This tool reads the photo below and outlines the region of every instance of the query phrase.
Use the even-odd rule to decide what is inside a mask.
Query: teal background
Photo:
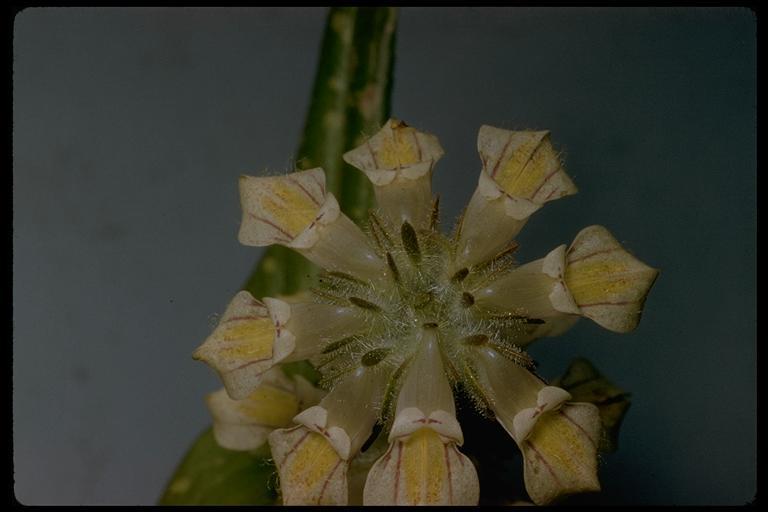
[[[13,107],[13,460],[16,498],[26,504],[153,504],[189,444],[209,421],[202,397],[220,385],[211,370],[190,357],[250,271],[261,251],[238,245],[238,175],[289,169],[304,121],[326,10],[318,8],[258,9],[155,9],[36,8],[23,10],[14,20]],[[403,8],[400,13],[393,99],[393,115],[438,136],[446,152],[433,179],[446,222],[456,217],[474,189],[480,165],[475,149],[478,126],[549,129],[580,194],[548,204],[532,218],[519,238],[521,262],[537,259],[590,224],[604,224],[640,259],[661,270],[637,331],[615,335],[583,320],[562,337],[538,341],[530,350],[545,377],[557,377],[574,356],[585,356],[618,385],[632,392],[633,402],[621,431],[619,451],[601,459],[602,503],[637,504],[742,504],[753,499],[756,489],[756,16],[745,8],[463,8],[443,9]]]

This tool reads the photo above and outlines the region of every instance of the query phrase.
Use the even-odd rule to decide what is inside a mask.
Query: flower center
[[[388,267],[387,273],[375,281],[363,281],[340,272],[329,272],[320,277],[320,285],[313,290],[320,302],[355,308],[365,319],[365,328],[338,339],[325,340],[319,359],[313,361],[322,375],[321,385],[331,388],[342,378],[359,367],[377,366],[391,374],[382,414],[387,417],[388,400],[396,396],[402,370],[417,351],[425,330],[431,330],[435,333],[446,373],[452,384],[468,391],[478,405],[483,406],[481,393],[476,393],[473,360],[478,346],[487,344],[522,365],[530,366],[531,360],[514,343],[541,322],[516,313],[503,313],[484,310],[475,303],[473,290],[513,269],[513,246],[483,264],[468,268],[454,269],[455,240],[447,237],[434,228],[418,230],[405,221],[398,230],[372,213],[368,230],[371,244]]]

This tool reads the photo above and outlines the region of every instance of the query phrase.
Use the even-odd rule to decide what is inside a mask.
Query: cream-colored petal
[[[401,121],[394,119],[389,119],[381,129],[363,144],[343,155],[344,160],[351,165],[363,171],[375,185],[381,186],[390,183],[400,177],[407,179],[415,179],[429,172],[436,161],[440,159],[444,153],[436,137],[430,134],[421,132]]]
[[[453,414],[444,410],[434,410],[428,415],[424,413],[421,409],[414,407],[409,407],[398,411],[389,435],[389,439],[392,443],[396,438],[403,438],[422,428],[426,427],[432,429],[443,437],[460,446],[463,444],[463,434],[454,412]]]
[[[221,378],[231,398],[236,399],[246,398],[261,381],[262,374],[293,350],[293,341],[290,336],[281,336],[269,313],[268,308],[246,291],[240,291],[229,304],[216,329],[193,354],[194,358],[205,362],[215,369]]]
[[[533,501],[538,504],[545,504],[564,494],[598,490],[596,449],[601,430],[598,408],[591,404],[581,403],[562,403],[569,395],[564,390],[547,385],[525,369],[512,363],[487,347],[482,347],[478,352],[478,368],[482,379],[486,386],[485,392],[497,419],[518,444],[524,454],[526,487]]]
[[[362,446],[371,434],[380,412],[379,407],[388,374],[370,367],[361,367],[336,385],[317,405],[308,408],[294,417],[293,421],[325,437],[342,459],[349,460],[356,456]]]
[[[290,317],[284,325],[286,330],[295,337],[295,350],[286,360],[287,362],[308,359],[319,352],[322,346],[330,340],[339,339],[359,333],[366,328],[366,315],[360,309],[350,305],[349,307],[320,303],[303,302],[290,304]]]
[[[240,242],[246,245],[259,246],[279,244],[292,248],[316,264],[327,270],[343,271],[357,277],[375,279],[386,271],[386,265],[375,253],[363,232],[341,211],[336,198],[325,190],[325,175],[321,167],[277,177],[258,177],[242,176],[240,180],[240,191],[243,214],[239,235]]]
[[[291,425],[291,420],[299,410],[300,403],[298,397],[292,390],[293,385],[286,377],[277,375],[270,379],[269,374],[282,374],[282,369],[276,368],[266,373],[264,382],[243,400],[232,400],[224,388],[207,396],[207,404],[213,417],[213,430],[216,441],[223,447],[234,450],[254,450],[265,442],[268,434],[274,429]]]
[[[410,223],[416,230],[427,229],[431,220],[432,207],[433,203],[430,174],[426,174],[415,179],[399,178],[386,185],[374,186],[376,202],[384,217],[395,226],[399,227],[405,222]]]
[[[415,409],[428,416],[435,411],[442,411],[451,416],[455,416],[455,406],[452,390],[446,374],[437,337],[437,328],[425,328],[419,334],[418,349],[407,369],[398,397],[396,409],[397,417],[404,409]]]
[[[387,270],[386,264],[376,253],[370,244],[369,240],[357,225],[343,213],[339,213],[332,219],[323,217],[309,227],[290,246],[314,263],[328,271],[340,271],[361,279],[377,280],[386,276]]]
[[[326,200],[325,179],[324,172],[320,167],[276,177],[263,177],[241,176],[239,181],[241,204],[243,214],[238,240],[245,245],[258,246],[277,244],[289,245],[316,220]]]
[[[523,265],[480,287],[471,290],[476,305],[481,308],[497,312],[509,312],[537,319],[545,319],[562,314],[554,308],[550,297],[558,281],[545,273],[542,267],[545,259],[540,259]]]
[[[572,403],[542,416],[528,437],[520,445],[524,458],[524,471],[526,488],[531,499],[538,505],[547,504],[564,495],[583,492],[598,491],[600,486],[597,474],[597,449],[601,428],[598,409],[593,404],[583,403]]]
[[[288,429],[274,430],[269,436],[269,442],[273,458],[277,467],[280,479],[280,488],[284,505],[346,505],[348,500],[347,475],[348,463],[341,458],[324,436],[303,426]]]
[[[318,404],[327,393],[322,389],[317,387],[300,375],[296,375],[293,377],[295,385],[295,391],[300,403],[300,408],[305,409]]]
[[[418,229],[428,227],[431,205],[431,175],[434,165],[443,154],[443,150],[435,136],[415,129],[398,120],[390,119],[379,131],[360,146],[344,154],[343,159],[351,165],[363,171],[373,183],[377,202],[384,215],[398,228],[405,220]]]
[[[364,491],[364,505],[477,505],[479,498],[479,483],[477,474],[472,462],[457,450],[455,443],[447,440],[430,428],[421,428],[405,438],[400,438],[394,441],[384,456],[378,460],[369,472]]]
[[[526,368],[508,359],[498,352],[487,346],[481,346],[476,349],[476,364],[486,397],[498,420],[511,436],[515,437],[513,422],[516,415],[524,409],[537,407],[538,392],[546,386],[543,381]]]
[[[491,311],[512,313],[534,319],[543,320],[543,324],[533,326],[527,336],[515,341],[520,346],[525,346],[540,337],[559,335],[571,328],[578,319],[581,312],[564,284],[563,274],[565,266],[565,245],[561,245],[553,250],[545,257],[521,266],[492,281],[471,290],[477,306]]]
[[[591,226],[582,230],[576,237],[567,252],[566,261],[565,282],[570,293],[584,316],[588,317],[607,329],[618,332],[627,332],[633,330],[638,325],[646,296],[658,275],[658,271],[646,265],[627,252],[615,238],[603,226]]]
[[[342,459],[349,460],[353,454],[351,452],[351,440],[349,435],[345,429],[333,424],[328,424],[328,411],[321,405],[316,405],[305,410],[292,419],[294,422],[305,425],[308,429],[323,435]]]
[[[478,148],[483,164],[483,171],[497,183],[501,190],[510,197],[524,199],[539,204],[578,192],[576,188],[562,167],[559,156],[552,146],[548,131],[510,131],[485,125],[480,128],[478,136]]]
[[[513,238],[524,226],[529,216],[537,207],[527,209],[523,212],[516,208],[511,198],[503,193],[498,186],[485,172],[481,171],[477,187],[462,216],[458,239],[453,271],[479,264],[495,256],[509,245]]]
[[[329,432],[335,427],[343,431],[343,437],[340,432],[336,434],[336,439],[348,438],[348,446],[349,458],[354,457],[371,434],[380,412],[380,406],[389,374],[385,371],[380,371],[375,367],[361,367],[339,382],[318,405],[328,411],[328,417],[326,426]],[[340,448],[343,443],[339,442]]]
[[[527,408],[522,410],[515,415],[513,419],[512,432],[514,439],[519,443],[526,439],[544,413],[558,408],[565,402],[572,397],[568,392],[561,388],[553,386],[544,386],[538,393],[536,407]]]
[[[510,131],[485,125],[480,128],[478,136],[478,149],[483,165],[477,187],[464,214],[458,240],[455,265],[456,269],[478,264],[491,258],[504,249],[523,227],[529,217],[545,203],[578,191],[562,167],[559,156],[554,150],[547,131]]]

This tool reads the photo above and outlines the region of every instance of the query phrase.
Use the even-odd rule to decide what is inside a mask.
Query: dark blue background
[[[14,21],[14,452],[16,496],[24,503],[153,504],[189,443],[209,421],[202,396],[220,385],[212,372],[190,358],[261,252],[238,244],[238,175],[288,169],[302,130],[326,9],[74,9],[25,9]],[[600,476],[610,501],[652,504],[742,504],[755,496],[756,195],[755,124],[756,18],[749,9],[412,8],[400,11],[393,114],[439,137],[446,153],[435,174],[435,191],[441,193],[445,219],[454,218],[472,193],[480,166],[474,145],[480,124],[550,130],[580,193],[549,204],[535,215],[520,236],[522,262],[537,258],[591,224],[604,224],[642,260],[662,270],[637,331],[617,336],[585,320],[561,338],[542,340],[531,348],[543,376],[558,376],[573,356],[584,356],[634,397],[620,436],[620,452],[604,457]]]

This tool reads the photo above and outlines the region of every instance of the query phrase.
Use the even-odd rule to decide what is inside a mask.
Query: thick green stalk
[[[347,113],[347,150],[356,147],[363,143],[365,138],[377,132],[389,117],[394,58],[396,15],[394,9],[361,9],[358,15],[354,39],[352,60],[359,66],[353,78]],[[365,175],[344,162],[340,162],[344,173],[341,194],[341,203],[350,217],[359,224],[367,217],[367,210],[373,202],[373,189]]]
[[[364,175],[343,162],[342,154],[359,143],[361,135],[374,133],[387,120],[390,105],[396,12],[393,8],[332,8],[328,16],[309,109],[296,160],[298,170],[321,167],[326,171],[327,189],[336,196],[343,210],[359,223],[372,203],[372,190]],[[268,480],[275,470],[269,463],[268,449],[264,447],[252,454],[227,450],[217,446],[208,428],[195,442],[180,464],[160,500],[160,504],[273,504],[276,496],[275,483]],[[273,246],[267,249],[243,287],[257,297],[287,295],[298,292],[311,282],[317,269],[301,256],[283,247]],[[311,378],[312,367],[293,366],[286,373],[300,372]]]
[[[396,11],[392,8],[335,8],[330,11],[323,38],[322,48],[306,122],[296,161],[299,171],[321,166],[325,170],[327,190],[336,196],[343,211],[358,223],[362,222],[373,202],[372,188],[364,174],[345,163],[342,158],[344,152],[360,144],[364,136],[376,132],[389,116],[394,56],[394,38],[396,23]],[[293,294],[307,287],[318,270],[301,256],[283,247],[270,247],[255,267],[244,288],[256,296]]]

